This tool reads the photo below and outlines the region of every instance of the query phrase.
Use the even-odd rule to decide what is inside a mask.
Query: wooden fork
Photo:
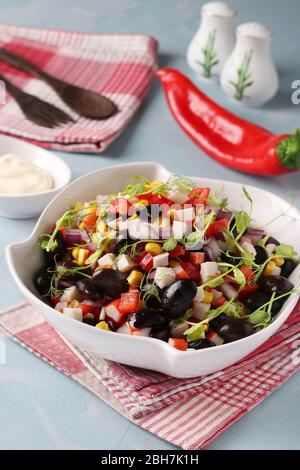
[[[109,99],[102,95],[86,89],[72,85],[62,80],[58,79],[47,73],[26,59],[19,55],[4,48],[0,48],[0,59],[12,66],[31,74],[49,84],[65,103],[73,110],[80,115],[92,119],[106,119],[114,115],[118,110],[116,105]]]
[[[35,96],[25,92],[15,85],[0,73],[0,79],[4,82],[7,91],[16,101],[26,117],[37,125],[49,128],[54,128],[72,121],[75,122],[70,116],[60,109],[53,105]]]

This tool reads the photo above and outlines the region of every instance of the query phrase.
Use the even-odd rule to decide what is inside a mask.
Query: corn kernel
[[[153,255],[158,255],[162,253],[162,248],[160,244],[152,242],[147,242],[145,246],[145,251]]]
[[[101,321],[94,326],[97,328],[102,329],[110,331],[110,329],[108,325],[105,321]]]
[[[266,266],[264,270],[264,276],[268,276],[273,274],[272,273],[276,265],[275,262],[271,261],[269,261]]]
[[[74,308],[79,307],[80,305],[79,301],[75,299],[76,300],[74,300],[70,303],[69,307]]]
[[[72,249],[72,255],[75,260],[79,259],[78,258],[79,250],[81,249],[78,247],[76,247]]]
[[[78,253],[77,264],[81,266],[83,266],[84,265],[86,260],[89,256],[89,250],[81,248],[80,248]]]
[[[285,262],[284,258],[280,257],[276,257],[275,259],[274,257],[274,263],[277,265],[275,266],[281,267],[284,263]]]
[[[202,302],[207,304],[211,304],[213,300],[213,294],[211,292],[205,291],[204,292],[204,297],[202,301]]]
[[[143,277],[143,275],[140,271],[134,270],[133,269],[127,278],[128,284],[132,287],[139,287]]]
[[[159,180],[154,180],[150,183],[150,187],[153,189],[156,188],[161,185],[161,181]]]
[[[75,204],[74,209],[75,211],[79,211],[79,210],[83,209],[83,202],[81,201],[79,201]]]
[[[84,214],[85,216],[90,215],[96,212],[97,208],[96,206],[91,206],[87,208],[84,208]]]
[[[170,209],[167,213],[169,216],[171,220],[173,220],[175,216],[176,212],[174,209]]]
[[[103,233],[107,232],[108,228],[104,221],[100,220],[97,224],[97,231],[102,234]]]
[[[149,204],[147,200],[145,199],[143,200],[141,200],[135,204],[135,207],[146,206]]]

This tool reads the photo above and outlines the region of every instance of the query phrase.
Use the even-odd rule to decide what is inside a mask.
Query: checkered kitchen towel
[[[55,77],[102,94],[110,98],[117,104],[119,111],[115,116],[103,121],[91,120],[78,116],[68,108],[48,85],[26,73],[11,67],[0,61],[0,72],[23,90],[55,105],[74,117],[76,121],[51,130],[34,124],[26,119],[14,99],[7,94],[6,104],[0,106],[0,132],[23,138],[44,147],[65,151],[80,152],[102,152],[124,129],[138,108],[149,89],[156,65],[157,43],[154,38],[144,35],[119,34],[103,35],[55,30],[38,29],[0,24],[0,47],[4,47],[21,55]]]
[[[71,345],[60,336],[30,305],[23,301],[0,312],[0,326],[6,333],[23,346],[98,396],[123,415],[141,427],[183,449],[199,449],[204,448],[227,428],[259,403],[300,368],[300,303],[277,334],[244,360],[224,370],[208,376],[189,379],[175,379],[159,373],[134,368],[99,359]]]

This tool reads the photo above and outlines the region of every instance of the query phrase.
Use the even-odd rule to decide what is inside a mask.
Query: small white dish
[[[51,200],[60,190],[70,182],[71,178],[71,171],[68,165],[61,159],[50,151],[43,149],[39,147],[15,138],[0,135],[0,156],[8,153],[15,154],[29,161],[51,174],[54,184],[53,188],[47,191],[40,192],[36,193],[11,195],[0,193],[0,216],[9,218],[24,219],[34,217],[40,215],[43,210]]]
[[[115,192],[123,187],[130,177],[141,174],[152,180],[156,179],[167,180],[171,173],[160,164],[149,162],[110,166],[88,174],[74,181],[66,188],[47,206],[36,225],[35,229],[27,240],[9,245],[6,252],[9,269],[14,279],[25,298],[65,337],[72,343],[100,357],[132,366],[154,370],[176,377],[193,377],[212,373],[229,366],[238,361],[256,349],[278,330],[292,311],[299,297],[299,293],[293,293],[289,298],[273,322],[266,328],[252,335],[237,341],[212,348],[182,352],[159,340],[153,338],[124,335],[95,328],[67,317],[56,311],[40,299],[33,285],[33,275],[42,264],[42,254],[37,242],[40,234],[48,231],[50,225],[56,221],[65,210],[67,204],[94,199],[100,190],[104,194]],[[253,199],[253,217],[259,226],[273,220],[268,227],[269,232],[284,243],[292,244],[300,254],[300,213],[287,202],[274,194],[253,186],[246,185]],[[209,186],[215,191],[222,191],[228,196],[229,206],[240,211],[241,205],[242,184],[205,178],[192,178],[200,186]],[[300,265],[289,278],[295,285],[299,285]]]

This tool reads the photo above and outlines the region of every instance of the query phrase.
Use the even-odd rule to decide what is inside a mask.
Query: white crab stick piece
[[[155,284],[162,289],[168,286],[174,282],[176,278],[176,273],[173,268],[163,267],[158,267],[156,270],[154,280]]]

